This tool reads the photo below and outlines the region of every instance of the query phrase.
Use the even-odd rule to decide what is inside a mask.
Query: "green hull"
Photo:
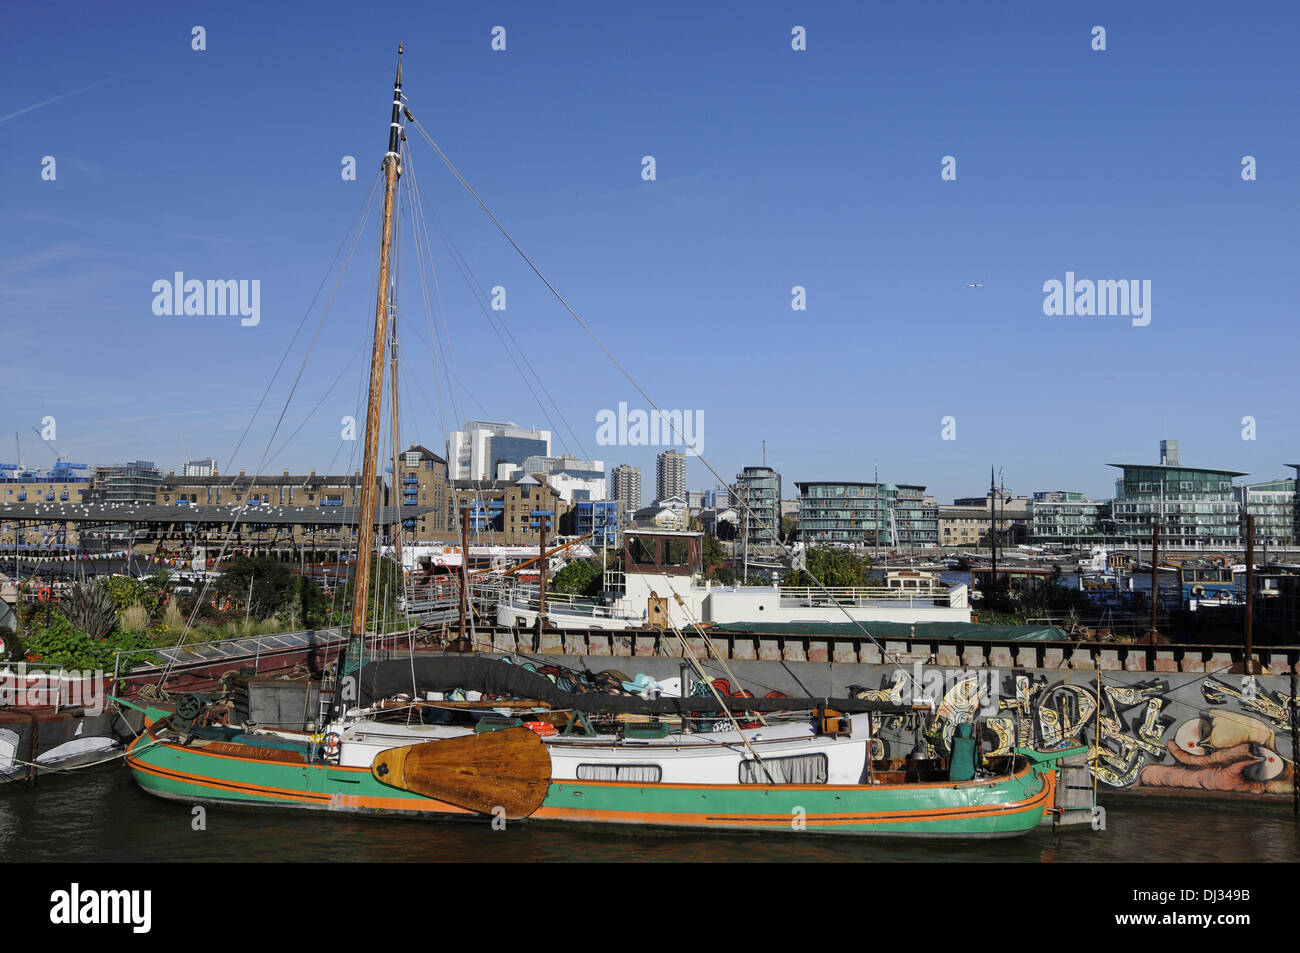
[[[1055,760],[1069,751],[1035,758],[1017,774],[983,781],[895,785],[727,785],[650,784],[598,781],[554,781],[532,820],[646,825],[700,829],[816,832],[924,837],[1007,837],[1026,833],[1040,823],[1055,800]],[[155,741],[144,734],[129,747],[126,760],[141,788],[156,796],[186,802],[447,818],[481,816],[440,801],[381,783],[369,769],[263,759],[266,748],[249,749],[252,758]]]

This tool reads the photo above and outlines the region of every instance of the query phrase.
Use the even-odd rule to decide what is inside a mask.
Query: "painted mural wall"
[[[717,674],[727,694],[780,692],[804,697],[857,697],[896,701],[922,694],[935,700],[935,711],[877,716],[873,752],[875,758],[905,758],[915,750],[928,757],[946,756],[958,723],[975,722],[988,753],[1007,753],[1016,745],[1048,749],[1075,742],[1101,748],[1089,765],[1100,783],[1115,793],[1148,787],[1185,792],[1231,792],[1291,799],[1296,779],[1291,715],[1295,705],[1287,676],[1261,676],[1251,680],[1226,673],[1101,672],[1100,695],[1096,671],[1031,669],[951,669],[927,664],[896,667],[856,663],[773,662],[732,660],[726,673],[711,664],[705,670]],[[681,660],[553,655],[545,660],[614,684],[674,679],[686,673]]]
[[[1145,787],[1292,797],[1295,780],[1294,751],[1290,714],[1293,703],[1287,679],[1262,677],[1244,685],[1240,675],[1102,673],[1100,696],[1096,676],[1080,672],[974,670],[952,678],[934,713],[879,717],[876,757],[903,758],[919,747],[927,756],[946,756],[956,724],[973,721],[980,729],[986,752],[1007,753],[1016,744],[1048,749],[1072,742],[1095,747],[1089,766],[1100,782],[1115,790]],[[901,698],[908,680],[901,672],[883,673],[877,687],[853,686],[850,695],[863,698]]]

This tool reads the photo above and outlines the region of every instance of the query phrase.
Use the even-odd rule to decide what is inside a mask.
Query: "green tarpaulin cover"
[[[740,632],[779,635],[812,635],[830,637],[864,637],[863,628],[875,638],[908,639],[912,638],[938,641],[972,639],[1011,641],[1069,641],[1066,632],[1058,627],[1042,626],[983,625],[959,622],[900,623],[894,622],[864,622],[860,623],[846,622],[821,622],[720,624],[708,627],[709,632]]]

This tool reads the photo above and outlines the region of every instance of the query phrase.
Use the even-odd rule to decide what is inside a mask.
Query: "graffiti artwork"
[[[928,713],[877,717],[873,754],[879,758],[906,757],[924,738],[928,756],[947,756],[957,724],[976,723],[986,755],[1007,754],[1017,745],[1050,749],[1073,744],[1090,745],[1089,767],[1099,781],[1113,788],[1146,787],[1291,796],[1296,779],[1290,720],[1297,700],[1280,690],[1270,690],[1262,682],[1282,679],[1246,679],[1239,685],[1227,677],[1106,672],[1100,679],[1073,672],[1063,675],[1034,670],[1003,672],[990,691],[989,669],[979,675],[955,681]],[[899,701],[914,687],[903,673],[883,673],[878,687],[850,686],[850,693],[857,698]]]

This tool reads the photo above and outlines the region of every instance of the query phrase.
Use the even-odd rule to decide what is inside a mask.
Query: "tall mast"
[[[405,582],[405,576],[402,549],[402,508],[404,504],[405,488],[400,478],[399,465],[401,455],[400,436],[397,321],[398,314],[395,302],[390,311],[389,353],[391,426],[393,449],[393,476],[391,493],[392,497],[391,505],[395,508],[396,517],[392,524],[392,533],[395,559],[401,579]]]
[[[399,43],[399,58],[394,89],[388,150],[383,159],[385,181],[378,293],[369,382],[360,507],[358,519],[358,542],[352,617],[348,645],[339,676],[349,675],[361,667],[374,533],[375,490],[384,369],[383,365],[389,314],[389,288],[396,184],[400,173],[399,146],[401,99],[401,63],[402,47]],[[334,706],[337,712],[344,700],[336,690]]]

